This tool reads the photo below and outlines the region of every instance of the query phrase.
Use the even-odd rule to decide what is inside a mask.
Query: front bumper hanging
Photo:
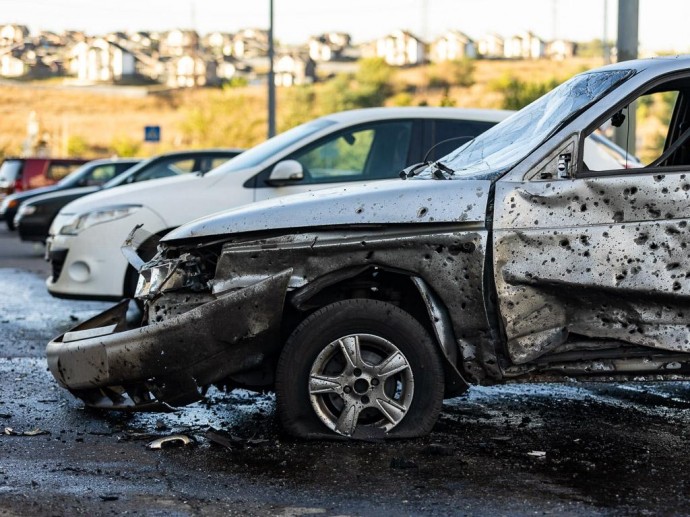
[[[200,400],[202,388],[237,373],[256,369],[280,344],[280,326],[287,287],[292,271],[286,270],[245,288],[217,295],[216,299],[167,320],[127,330],[126,316],[129,300],[124,301],[51,341],[46,352],[50,371],[59,383],[90,406],[109,409],[163,410]]]

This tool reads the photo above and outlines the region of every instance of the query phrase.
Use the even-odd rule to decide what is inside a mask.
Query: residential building
[[[298,53],[294,52],[280,56],[276,61],[274,66],[275,84],[278,86],[288,86],[308,84],[315,82],[316,78],[316,62],[307,54]]]
[[[468,58],[475,58],[477,55],[477,50],[475,42],[467,35],[459,31],[451,30],[435,40],[431,45],[429,58],[433,62],[454,61]]]
[[[505,42],[504,38],[496,34],[490,34],[485,36],[477,42],[477,51],[480,56],[486,58],[503,58],[505,54]]]
[[[28,28],[24,25],[14,24],[8,24],[0,26],[0,46],[12,46],[23,42],[28,38],[30,33]]]
[[[390,34],[376,41],[376,56],[384,58],[389,65],[398,66],[418,65],[424,63],[426,59],[425,44],[418,38],[408,31],[400,30],[396,30]]]
[[[311,59],[318,62],[323,62],[341,59],[345,50],[349,47],[351,42],[351,38],[349,34],[340,32],[330,32],[319,35],[310,37],[307,43]]]
[[[509,58],[534,59],[539,59],[546,56],[546,43],[532,32],[528,31],[515,35],[507,40],[505,45],[504,52],[505,57]]]

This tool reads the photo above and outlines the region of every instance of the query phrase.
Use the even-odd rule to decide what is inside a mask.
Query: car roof
[[[444,107],[381,107],[377,108],[367,108],[345,111],[326,115],[320,118],[341,124],[353,124],[359,122],[365,122],[384,119],[417,118],[427,118],[462,119],[475,121],[500,122],[513,113],[507,110],[477,109]]]
[[[199,155],[217,153],[215,154],[236,153],[240,153],[244,151],[244,149],[238,148],[209,148],[207,149],[191,149],[176,151],[172,151],[166,152],[156,155],[150,157],[147,159],[160,158],[164,158],[181,155]]]
[[[114,157],[116,158],[97,159],[88,161],[85,165],[94,166],[107,164],[122,163],[135,163],[139,162],[143,160],[143,158],[131,157]]]
[[[659,74],[672,72],[690,68],[690,55],[677,55],[675,56],[665,56],[623,61],[594,69],[583,73],[617,70],[632,70],[638,73],[645,72],[650,72],[654,74]]]

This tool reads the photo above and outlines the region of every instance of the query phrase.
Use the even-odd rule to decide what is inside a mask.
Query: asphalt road
[[[462,397],[447,402],[439,422],[430,436],[421,440],[382,443],[302,442],[283,437],[276,422],[273,396],[209,391],[209,400],[168,415],[91,412],[55,383],[47,370],[43,354],[46,341],[109,304],[53,300],[42,285],[48,267],[41,259],[41,249],[22,245],[2,227],[0,231],[0,516],[19,515],[260,515],[523,515],[539,513],[598,515],[623,514],[687,514],[690,501],[690,383],[607,385],[588,384],[518,385],[474,389]],[[184,447],[149,450],[146,446],[152,439],[180,432],[195,441]],[[208,440],[207,430],[212,427],[226,433],[227,447]]]

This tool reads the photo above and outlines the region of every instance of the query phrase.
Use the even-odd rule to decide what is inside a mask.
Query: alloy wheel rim
[[[332,341],[318,354],[311,367],[308,386],[311,404],[318,417],[329,429],[343,436],[353,436],[358,429],[375,428],[388,432],[401,422],[409,410],[414,394],[414,377],[408,360],[393,343],[379,336],[368,334],[351,334]]]

